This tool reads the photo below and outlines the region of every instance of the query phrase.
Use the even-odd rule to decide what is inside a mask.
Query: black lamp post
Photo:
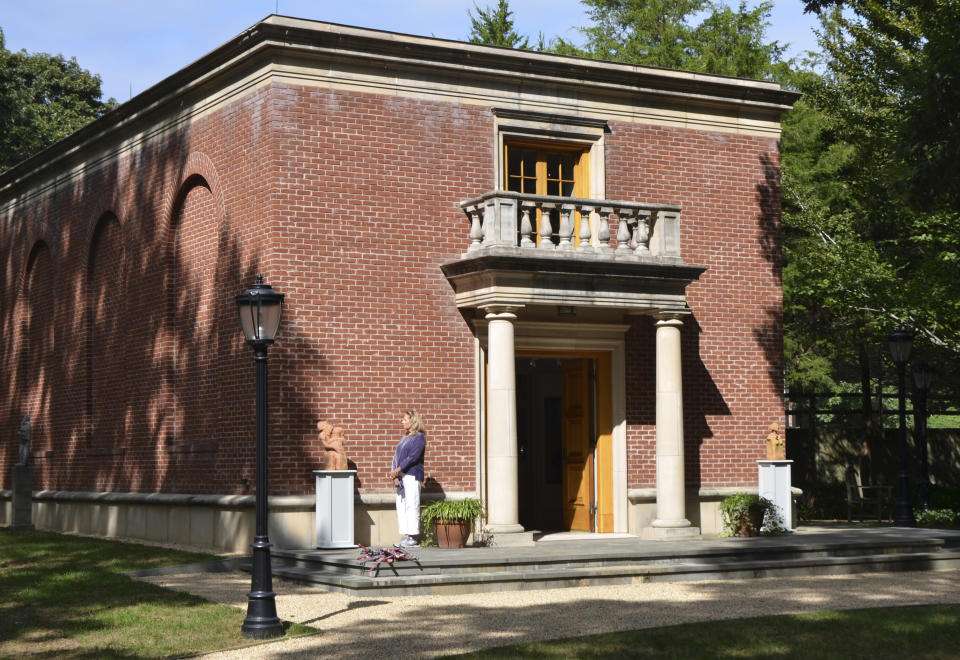
[[[909,490],[908,459],[906,435],[905,376],[905,365],[909,359],[912,346],[912,336],[902,330],[897,330],[889,337],[889,346],[892,358],[897,367],[898,373],[900,458],[900,465],[898,481],[898,498],[894,520],[895,526],[915,526],[916,522],[913,514]]]
[[[235,298],[239,313],[240,324],[247,341],[254,349],[256,369],[256,483],[255,503],[256,523],[255,536],[252,545],[252,585],[248,597],[248,611],[241,628],[242,635],[247,638],[264,639],[283,635],[283,625],[277,616],[275,598],[272,586],[270,543],[268,537],[267,501],[268,491],[268,455],[267,446],[268,426],[267,403],[267,347],[274,342],[281,320],[284,296],[263,283],[263,276],[259,275],[256,282]]]
[[[921,454],[920,497],[922,510],[930,510],[930,500],[929,465],[927,438],[927,397],[932,381],[932,372],[927,362],[921,362],[914,365],[913,370],[913,378],[916,391],[915,420],[915,431]]]

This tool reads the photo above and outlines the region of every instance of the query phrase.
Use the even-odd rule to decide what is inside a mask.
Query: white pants
[[[397,493],[396,504],[399,532],[402,535],[417,536],[419,531],[420,484],[413,475],[405,475],[402,479],[402,491]]]

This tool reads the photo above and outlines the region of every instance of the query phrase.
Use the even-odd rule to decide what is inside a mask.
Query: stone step
[[[960,568],[960,552],[941,550],[931,552],[885,553],[867,555],[815,556],[800,558],[745,561],[737,558],[706,562],[690,561],[604,566],[593,565],[510,570],[478,571],[385,575],[383,570],[377,575],[320,571],[301,566],[275,566],[272,575],[304,583],[313,584],[323,589],[367,596],[394,596],[451,593],[461,593],[625,584],[653,581],[685,581],[756,578],[760,577],[850,574],[869,572],[918,571]]]
[[[830,557],[911,554],[944,550],[944,540],[939,538],[914,539],[879,539],[853,540],[842,543],[800,542],[788,545],[767,539],[733,540],[719,542],[687,543],[668,546],[657,544],[620,543],[593,548],[576,545],[511,549],[468,548],[457,550],[442,550],[435,548],[415,548],[408,553],[416,559],[381,566],[379,571],[389,571],[390,575],[413,575],[481,573],[523,573],[538,570],[690,563],[701,564],[761,561],[765,562]],[[358,562],[359,549],[333,552],[274,550],[272,556],[274,568],[301,568],[320,573],[363,575],[370,566]]]

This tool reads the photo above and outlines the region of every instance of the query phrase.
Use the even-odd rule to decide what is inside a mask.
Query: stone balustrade
[[[681,206],[526,194],[503,191],[495,191],[461,203],[461,207],[470,220],[470,244],[464,259],[486,253],[515,251],[526,256],[555,256],[577,258],[680,263],[679,219]],[[555,229],[550,220],[559,214],[559,227]],[[590,221],[581,221],[574,237],[577,216]],[[616,218],[615,232],[611,232],[611,215]]]

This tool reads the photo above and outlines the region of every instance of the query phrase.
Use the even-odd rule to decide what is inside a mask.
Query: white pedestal
[[[350,548],[357,547],[354,541],[354,481],[357,470],[315,470],[316,488],[316,504],[315,547],[322,549]]]
[[[792,517],[791,468],[792,460],[759,460],[758,464],[759,476],[759,495],[772,501],[776,506],[784,523],[785,528],[790,531],[794,531]]]

